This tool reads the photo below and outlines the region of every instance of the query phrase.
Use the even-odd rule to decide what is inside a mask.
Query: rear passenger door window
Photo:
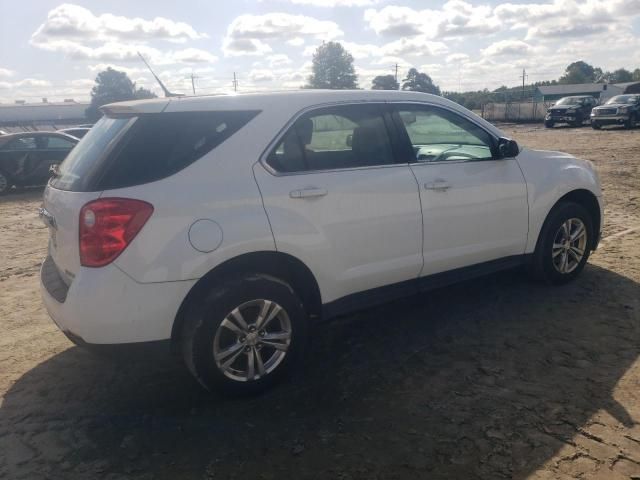
[[[358,104],[323,108],[308,113],[297,119],[270,154],[266,162],[277,172],[289,173],[368,167],[393,164],[394,157],[390,139],[382,109],[379,105]]]

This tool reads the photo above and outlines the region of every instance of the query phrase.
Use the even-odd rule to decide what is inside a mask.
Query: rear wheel
[[[9,176],[2,171],[0,169],[0,195],[4,195],[5,194],[10,190],[11,186],[11,184]]]
[[[536,249],[533,256],[532,267],[532,272],[536,278],[552,284],[561,284],[569,282],[579,275],[587,261],[592,247],[594,235],[593,219],[591,215],[582,205],[570,202],[558,204],[550,213],[542,228]]]
[[[299,298],[288,284],[276,278],[260,274],[251,274],[228,281],[193,302],[187,311],[187,317],[182,336],[182,351],[186,365],[198,381],[208,390],[219,390],[233,394],[255,393],[269,387],[287,375],[300,359],[307,336],[307,317]]]

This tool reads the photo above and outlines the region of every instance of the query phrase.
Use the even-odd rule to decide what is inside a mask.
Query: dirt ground
[[[47,318],[38,294],[38,269],[45,252],[47,232],[35,215],[42,191],[24,192],[0,200],[0,478],[15,479],[316,479],[502,479],[640,479],[640,153],[640,132],[563,128],[547,131],[536,126],[505,126],[505,130],[526,147],[564,150],[594,161],[601,172],[607,206],[604,241],[577,282],[556,289],[532,283],[518,272],[508,272],[438,291],[336,321],[317,330],[305,365],[294,380],[254,399],[231,400],[204,393],[176,361],[111,362],[74,347]]]

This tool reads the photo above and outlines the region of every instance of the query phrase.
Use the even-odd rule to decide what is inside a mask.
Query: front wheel
[[[554,122],[552,121],[545,121],[544,124],[545,128],[553,128],[554,126]]]
[[[626,121],[625,120],[624,127],[627,129],[632,129],[635,127],[636,123],[636,119],[634,115],[632,113]]]
[[[232,279],[213,289],[189,306],[185,325],[181,336],[183,356],[187,367],[198,381],[209,390],[219,390],[233,394],[256,393],[269,387],[289,373],[301,357],[307,334],[307,316],[299,299],[292,288],[286,283],[276,278],[260,274],[253,274]]]
[[[583,119],[581,115],[577,115],[576,118],[573,123],[573,127],[582,127],[583,125]]]
[[[601,125],[597,122],[596,121],[592,121],[591,123],[591,127],[595,130],[599,130],[601,129]]]
[[[594,235],[594,229],[592,216],[582,205],[571,202],[565,202],[558,205],[551,211],[541,231],[532,262],[532,272],[536,278],[552,284],[563,284],[575,279],[583,269],[588,259],[592,246]]]

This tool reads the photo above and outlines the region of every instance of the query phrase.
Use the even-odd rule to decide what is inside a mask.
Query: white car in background
[[[526,265],[538,277],[554,285],[570,281],[580,273],[599,240],[603,214],[600,184],[592,164],[560,152],[522,150],[493,126],[457,104],[437,96],[399,91],[303,91],[136,101],[104,106],[104,115],[66,159],[46,189],[40,215],[50,229],[49,254],[42,267],[42,298],[53,320],[75,343],[102,349],[172,344],[204,387],[237,392],[258,391],[278,380],[300,359],[310,325],[341,314],[502,269]]]

